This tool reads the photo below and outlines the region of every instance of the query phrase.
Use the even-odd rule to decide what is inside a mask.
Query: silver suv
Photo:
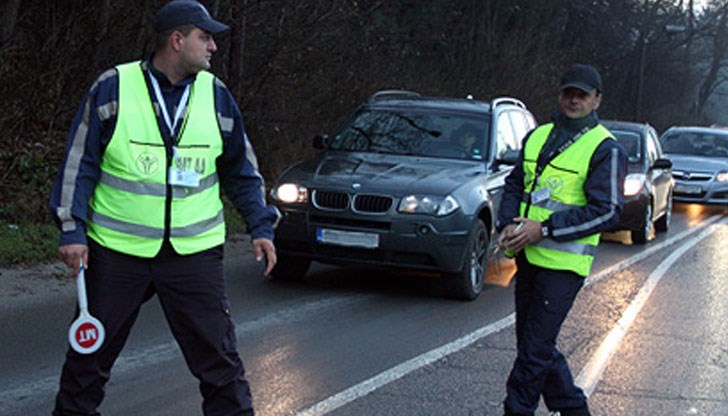
[[[278,252],[278,263],[272,273],[275,279],[300,279],[306,274],[312,261],[344,265],[368,265],[435,272],[443,276],[447,293],[457,298],[475,299],[483,289],[488,258],[495,252],[494,224],[505,178],[516,159],[524,135],[536,126],[535,119],[522,102],[512,98],[498,98],[488,102],[471,99],[428,97],[405,91],[382,91],[371,96],[350,118],[334,137],[316,136],[313,146],[321,150],[316,157],[293,165],[280,176],[271,192],[272,201],[284,215],[276,231],[275,242]]]

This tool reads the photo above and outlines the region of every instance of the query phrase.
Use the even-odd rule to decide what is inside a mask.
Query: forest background
[[[605,94],[599,117],[648,122],[661,131],[672,125],[728,123],[723,85],[728,77],[728,1],[719,0],[590,0],[202,0],[213,16],[231,26],[230,33],[216,39],[219,49],[213,58],[213,72],[227,84],[240,106],[265,179],[270,184],[285,167],[315,152],[310,143],[316,134],[333,132],[361,102],[379,89],[407,89],[430,95],[463,97],[470,94],[481,100],[506,95],[522,99],[541,123],[547,121],[555,105],[559,77],[572,62],[595,64],[604,78]],[[0,267],[53,257],[58,235],[51,223],[47,199],[66,144],[69,126],[83,96],[99,74],[116,64],[147,57],[151,50],[151,21],[164,0],[5,0],[0,7],[0,143]]]

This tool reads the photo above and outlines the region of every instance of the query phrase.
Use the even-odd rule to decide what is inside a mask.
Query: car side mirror
[[[513,149],[508,148],[496,161],[500,166],[500,164],[507,165],[511,165],[511,166],[515,165],[518,160],[519,155],[521,150]]]
[[[670,159],[664,158],[660,158],[656,160],[655,161],[652,167],[658,169],[667,169],[672,168],[672,162]]]
[[[314,137],[313,142],[313,147],[316,149],[322,150],[329,146],[329,136],[326,134],[319,134]]]

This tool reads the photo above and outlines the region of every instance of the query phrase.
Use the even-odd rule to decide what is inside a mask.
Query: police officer
[[[602,100],[602,81],[596,69],[590,65],[575,64],[563,76],[558,100],[560,109],[552,118],[552,122],[534,129],[524,140],[523,150],[515,167],[506,179],[505,192],[498,216],[499,245],[516,258],[517,271],[515,292],[517,355],[507,383],[507,396],[504,403],[505,415],[533,415],[542,395],[548,408],[565,416],[589,416],[587,401],[582,389],[575,385],[567,362],[555,345],[561,325],[591,268],[601,232],[617,221],[622,209],[623,184],[626,173],[626,154],[608,130],[600,124],[596,112]]]
[[[267,259],[266,275],[277,263],[272,238],[278,211],[264,203],[263,183],[255,156],[246,135],[240,111],[227,87],[208,71],[212,54],[218,49],[213,37],[228,30],[226,25],[213,19],[200,3],[190,0],[173,0],[159,9],[153,22],[156,36],[154,53],[145,61],[121,64],[103,73],[93,84],[74,119],[64,160],[52,192],[51,207],[61,231],[59,257],[77,274],[80,260],[89,267],[86,273],[89,310],[106,327],[106,341],[96,353],[84,355],[68,349],[53,415],[96,415],[112,367],[125,342],[142,304],[156,293],[168,323],[194,376],[199,379],[204,415],[253,415],[251,394],[238,353],[229,302],[224,288],[223,251],[225,232],[221,187],[245,219],[258,262]]]

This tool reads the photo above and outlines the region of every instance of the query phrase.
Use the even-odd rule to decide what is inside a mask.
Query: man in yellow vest
[[[558,99],[560,110],[552,117],[552,121],[533,130],[524,140],[523,150],[515,167],[506,180],[505,190],[498,216],[499,245],[511,256],[515,256],[517,267],[515,292],[517,356],[507,382],[507,396],[504,402],[505,415],[534,415],[542,395],[548,408],[565,416],[586,416],[590,415],[585,394],[574,382],[567,362],[555,345],[559,330],[590,270],[601,233],[618,220],[623,205],[623,185],[626,173],[626,153],[607,129],[600,124],[596,112],[602,100],[602,80],[596,69],[589,65],[575,64],[563,75]]]
[[[253,415],[251,394],[242,363],[236,349],[236,339],[223,274],[223,246],[225,234],[221,188],[246,220],[257,261],[268,260],[263,274],[268,274],[276,263],[272,232],[279,213],[265,203],[263,180],[257,169],[256,157],[245,133],[241,112],[225,85],[208,71],[212,55],[217,49],[213,36],[228,31],[228,26],[213,19],[203,5],[194,0],[174,0],[161,7],[153,20],[156,34],[154,53],[146,60],[119,65],[103,73],[92,86],[73,121],[66,154],[51,196],[51,208],[62,235],[58,255],[77,275],[81,261],[85,269],[89,312],[105,326],[106,338],[98,351],[85,355],[68,348],[53,415],[96,415],[115,359],[120,353],[142,304],[156,293],[161,303],[168,323],[194,376],[199,379],[205,416]]]

